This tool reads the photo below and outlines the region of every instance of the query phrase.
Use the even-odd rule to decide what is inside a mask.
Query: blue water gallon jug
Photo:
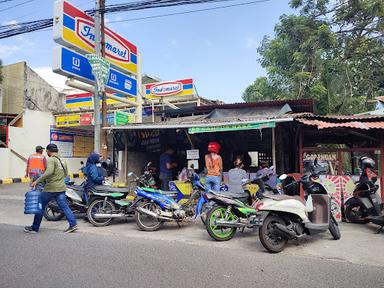
[[[35,214],[42,213],[42,209],[41,196],[40,198],[41,192],[37,190],[32,190],[25,193],[24,214]]]

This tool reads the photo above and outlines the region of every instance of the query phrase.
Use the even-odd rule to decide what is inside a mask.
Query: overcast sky
[[[135,44],[142,54],[143,66],[143,73],[153,75],[165,80],[175,80],[193,77],[199,95],[211,99],[220,99],[226,102],[240,102],[242,93],[246,87],[254,81],[257,77],[266,74],[257,61],[258,57],[256,49],[259,45],[264,35],[273,35],[274,26],[278,21],[280,15],[294,12],[289,8],[288,0],[272,0],[268,2],[168,17],[115,23],[111,22],[150,16],[201,9],[251,1],[232,1],[213,4],[184,6],[141,11],[116,13],[107,15],[108,27]],[[53,47],[57,46],[52,39],[52,30],[50,30],[31,33],[0,40],[0,57],[5,65],[21,61],[25,61],[37,72],[58,89],[64,88],[64,78],[51,72]],[[0,25],[52,17],[53,11],[53,1],[47,0],[33,0],[20,6],[9,9],[7,8],[27,1],[23,0],[15,0],[0,4]],[[82,10],[93,8],[93,1],[81,0],[69,1]],[[128,2],[123,0],[106,0],[107,5]]]

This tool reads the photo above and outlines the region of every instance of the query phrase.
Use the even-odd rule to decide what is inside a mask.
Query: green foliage
[[[384,0],[353,0],[349,1],[339,0],[291,0],[291,8],[300,9],[300,15],[282,15],[279,22],[275,27],[275,35],[273,39],[265,37],[258,49],[260,64],[267,70],[267,77],[259,78],[245,90],[242,98],[246,101],[254,101],[266,99],[288,99],[313,98],[317,100],[319,113],[326,114],[349,114],[362,112],[369,109],[368,101],[384,93]]]

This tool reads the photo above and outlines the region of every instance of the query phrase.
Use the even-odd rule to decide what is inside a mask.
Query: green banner
[[[276,126],[274,121],[270,121],[268,122],[251,123],[243,124],[239,123],[239,124],[230,125],[226,125],[211,127],[193,127],[188,129],[189,134],[204,133],[219,132],[230,131],[249,130],[256,129],[273,128]]]
[[[119,111],[115,111],[115,124],[116,126],[121,125],[127,125],[130,121],[129,122],[130,116],[130,115],[126,113]]]

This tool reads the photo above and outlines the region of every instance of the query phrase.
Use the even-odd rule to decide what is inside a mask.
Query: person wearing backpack
[[[63,231],[66,233],[75,232],[78,228],[76,219],[68,205],[65,193],[66,188],[65,179],[68,174],[67,164],[58,156],[58,147],[54,144],[50,144],[45,148],[49,157],[47,163],[47,168],[43,175],[42,175],[35,181],[31,185],[34,189],[38,183],[45,182],[44,190],[41,194],[42,211],[44,211],[45,207],[50,200],[55,199],[64,213],[69,224],[68,228]],[[38,214],[35,214],[32,226],[28,226],[24,227],[24,232],[29,233],[38,233],[43,216],[43,212]]]

